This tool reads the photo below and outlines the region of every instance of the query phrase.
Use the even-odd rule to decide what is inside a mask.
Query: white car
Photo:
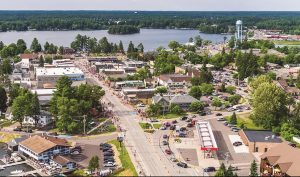
[[[109,163],[105,163],[104,166],[105,167],[115,167],[116,165],[116,164],[112,162],[107,162]]]
[[[161,130],[166,130],[166,127],[165,126],[161,126],[160,129]]]
[[[224,121],[226,120],[222,117],[218,118],[217,117],[217,121]]]
[[[138,104],[137,107],[144,107],[146,106],[142,103],[140,104]]]

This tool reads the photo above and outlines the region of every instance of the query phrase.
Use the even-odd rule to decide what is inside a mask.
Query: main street
[[[120,126],[126,130],[125,137],[125,144],[131,158],[137,169],[138,173],[143,174],[149,176],[168,176],[183,175],[194,176],[198,174],[195,171],[190,169],[186,170],[182,169],[178,175],[178,167],[170,162],[165,161],[164,156],[160,156],[161,153],[157,152],[157,149],[150,143],[150,139],[146,137],[144,132],[137,121],[138,117],[131,106],[123,104],[119,98],[113,94],[112,90],[111,90],[94,76],[87,72],[87,70],[83,67],[83,63],[77,63],[86,73],[86,77],[88,81],[101,86],[106,93],[103,99],[105,102],[109,102],[113,105],[113,111],[120,119]]]

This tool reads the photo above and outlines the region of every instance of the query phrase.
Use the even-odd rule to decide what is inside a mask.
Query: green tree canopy
[[[200,87],[198,86],[192,86],[189,92],[189,95],[197,99],[200,99],[202,95],[202,92]]]

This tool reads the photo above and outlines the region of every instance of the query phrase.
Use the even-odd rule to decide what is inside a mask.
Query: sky
[[[0,6],[0,10],[146,10],[151,11],[155,10],[172,11],[300,11],[300,0],[0,0],[1,4]]]

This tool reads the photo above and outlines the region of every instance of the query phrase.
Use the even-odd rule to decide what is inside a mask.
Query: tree
[[[189,92],[189,95],[197,99],[200,99],[201,95],[202,97],[202,92],[200,87],[198,86],[192,86]]]
[[[184,112],[180,106],[175,104],[171,104],[169,109],[171,113],[175,114],[180,115]]]
[[[212,106],[215,106],[215,110],[216,108],[217,107],[221,107],[222,105],[222,103],[220,99],[216,97],[214,98],[213,98],[212,102]]]
[[[44,59],[42,55],[39,57],[39,67],[44,67]]]
[[[128,46],[127,53],[130,53],[135,52],[135,48],[133,43],[132,42],[131,40]]]
[[[168,45],[168,47],[174,51],[176,51],[174,50],[180,46],[180,44],[176,41],[170,41]]]
[[[3,112],[6,110],[7,106],[7,95],[5,90],[1,85],[0,87],[0,111]]]
[[[144,47],[142,43],[141,43],[137,46],[138,52],[143,53],[144,51]]]
[[[300,131],[290,124],[288,123],[283,123],[281,126],[280,130],[280,134],[284,139],[288,141],[292,141],[293,137],[299,135],[300,133]]]
[[[158,87],[155,89],[155,93],[164,94],[162,93],[167,93],[168,91],[166,87]]]
[[[37,53],[37,52],[41,52],[42,50],[41,44],[38,42],[37,38],[34,38],[31,45],[30,49],[34,52]]]
[[[215,177],[225,177],[226,175],[226,168],[224,164],[225,163],[221,163],[220,167],[215,174]]]
[[[267,75],[261,75],[257,77],[256,77],[250,81],[250,85],[254,91],[256,89],[263,83],[271,83],[272,81],[272,79]]]
[[[94,170],[99,168],[99,158],[96,154],[96,156],[94,156],[90,159],[88,167],[89,170],[94,171]]]
[[[150,104],[148,108],[146,110],[147,115],[150,116],[159,116],[161,113],[162,108],[161,105],[157,104]]]
[[[27,48],[26,43],[23,39],[19,39],[17,42],[17,47],[18,53],[24,53],[24,52]]]
[[[204,108],[204,104],[203,103],[198,101],[199,102],[192,102],[189,107],[189,110],[195,112],[199,112],[203,110]]]
[[[236,89],[236,87],[234,86],[230,86],[226,87],[226,92],[232,94],[234,94]]]
[[[239,75],[239,79],[243,79],[249,77],[249,76],[253,76],[259,73],[258,57],[254,55],[253,54],[252,50],[251,49],[250,53],[244,53],[238,52],[236,59],[236,61],[237,71]]]
[[[0,65],[0,71],[1,69],[0,73],[5,74],[11,74],[13,70],[11,63],[12,62],[8,59],[4,59],[2,62],[2,65]]]
[[[259,176],[257,172],[258,166],[257,168],[257,164],[255,160],[253,160],[253,162],[251,164],[249,177],[258,177]]]
[[[203,40],[199,35],[195,37],[195,45],[199,47],[203,46],[202,45],[202,42]]]
[[[23,93],[23,94],[14,99],[12,106],[12,110],[13,120],[14,120],[20,123],[20,124],[22,128],[24,117],[26,116],[30,116],[31,114],[30,105],[31,97],[30,92],[29,94],[27,90],[27,93]]]
[[[252,100],[253,109],[253,113],[251,117],[256,125],[260,125],[264,127],[265,128],[269,128],[270,130],[273,126],[275,127],[285,120],[288,112],[287,107],[287,99],[286,95],[283,90],[272,83],[262,83],[254,92]]]
[[[35,121],[35,126],[37,126],[39,120],[40,110],[40,106],[38,96],[36,92],[33,95],[32,99],[30,103],[30,108],[32,116],[33,114],[33,118]]]
[[[228,97],[228,101],[233,105],[234,105],[238,104],[240,99],[241,99],[241,95],[235,94],[236,95],[232,95]]]
[[[111,53],[112,49],[112,47],[108,41],[106,37],[102,37],[104,38],[100,39],[99,44],[102,52],[105,53]]]
[[[61,55],[65,54],[64,53],[64,47],[62,46],[60,46],[58,50],[58,53]]]
[[[118,47],[118,49],[120,53],[124,53],[124,49],[122,41],[120,41]]]
[[[236,125],[237,123],[237,117],[235,112],[233,112],[232,116],[231,116],[229,121],[230,123],[231,124]]]
[[[211,95],[213,93],[214,89],[213,85],[211,84],[204,83],[200,85],[200,88],[203,95]]]

